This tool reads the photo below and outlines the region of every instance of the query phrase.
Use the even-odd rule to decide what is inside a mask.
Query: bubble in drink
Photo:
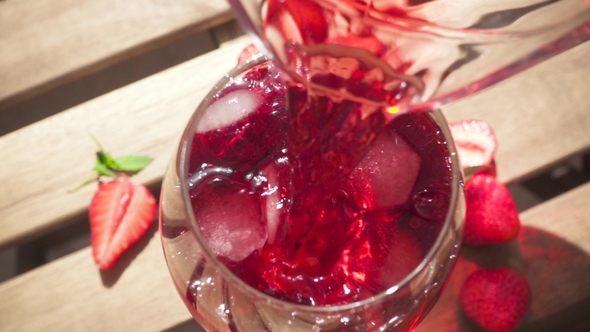
[[[221,258],[235,262],[239,262],[256,250],[260,250],[268,238],[266,226],[262,221],[259,203],[255,196],[250,194],[247,187],[220,176],[216,176],[203,181],[191,191],[196,194],[191,195],[193,210],[200,229],[213,253]]]

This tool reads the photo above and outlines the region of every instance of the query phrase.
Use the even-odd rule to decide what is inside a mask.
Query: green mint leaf
[[[114,159],[114,162],[118,165],[115,167],[111,167],[113,170],[118,171],[132,173],[136,173],[140,171],[148,165],[148,164],[154,159],[146,156],[142,156],[128,155],[130,156],[119,157]]]
[[[98,160],[97,161],[94,167],[94,170],[100,175],[111,177],[116,177],[116,174],[114,170],[108,167],[103,163]]]

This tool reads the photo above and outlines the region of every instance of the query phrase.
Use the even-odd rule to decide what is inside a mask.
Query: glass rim
[[[459,205],[460,193],[463,177],[455,146],[445,119],[438,108],[429,112],[438,125],[446,139],[446,144],[448,148],[451,167],[451,194],[449,202],[449,208],[442,227],[435,241],[424,257],[419,265],[394,286],[389,287],[384,291],[362,300],[345,304],[333,305],[323,305],[317,306],[293,303],[273,297],[254,288],[239,278],[224,265],[211,250],[199,228],[190,203],[190,197],[188,181],[188,165],[196,126],[202,114],[217,93],[237,76],[256,66],[271,61],[259,52],[233,68],[218,81],[202,101],[192,115],[183,133],[175,162],[179,178],[184,211],[188,218],[191,228],[190,230],[202,247],[206,260],[211,261],[226,280],[257,299],[285,308],[315,313],[332,313],[338,311],[347,311],[365,307],[370,304],[383,301],[407,285],[430,263],[441,246],[446,233],[449,231],[455,220],[456,210]]]

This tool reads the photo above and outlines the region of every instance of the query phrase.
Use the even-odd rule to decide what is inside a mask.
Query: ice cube
[[[381,283],[385,288],[389,288],[402,280],[416,268],[422,262],[423,255],[419,240],[410,230],[400,229],[396,232],[390,235],[389,253],[381,269],[380,277]]]
[[[249,115],[257,109],[264,101],[260,95],[253,91],[246,89],[238,89],[214,101],[204,112],[196,128],[196,133],[204,133],[213,130],[226,127]]]
[[[351,178],[357,192],[357,202],[361,207],[371,210],[389,209],[404,204],[408,199],[412,191],[420,169],[420,157],[401,136],[394,131],[386,130],[378,136],[363,159],[352,173]]]
[[[241,261],[253,252],[262,248],[267,239],[266,227],[261,218],[260,204],[257,195],[250,193],[245,186],[223,178],[214,178],[198,186],[192,193],[191,198],[194,212],[197,223],[210,248],[214,254],[224,257],[235,262]]]

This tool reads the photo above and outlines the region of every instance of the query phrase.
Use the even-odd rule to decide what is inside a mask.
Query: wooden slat
[[[152,156],[156,158],[136,179],[147,184],[160,181],[171,154],[189,117],[203,97],[218,79],[236,64],[237,54],[248,42],[248,38],[240,38],[220,51],[214,51],[196,59],[85,103],[0,138],[0,149],[3,153],[0,178],[0,247],[11,245],[20,241],[43,235],[75,220],[76,216],[84,214],[94,189],[91,185],[73,194],[66,191],[90,175],[96,148],[88,133],[93,133],[101,142],[103,147],[114,155],[122,155],[134,153]]]
[[[211,1],[179,0],[170,2],[154,0],[130,0],[126,1],[108,0],[99,1],[85,0],[20,0],[16,1],[0,1],[0,78],[0,111],[14,104],[91,73],[160,46],[173,40],[230,20],[231,15],[227,1]]]
[[[136,246],[122,257],[122,262],[114,270],[101,274],[94,264],[89,247],[25,274],[0,284],[0,331],[114,331],[161,331],[182,322],[190,319],[190,315],[179,299],[167,270],[159,238],[154,226],[151,232]]]
[[[463,248],[460,258],[445,291],[431,312],[417,330],[426,332],[437,331],[481,331],[465,318],[458,305],[458,295],[465,278],[480,266],[493,268],[503,266],[510,266],[522,272],[528,278],[532,291],[532,305],[529,313],[518,331],[590,331],[590,321],[586,318],[590,301],[590,210],[587,205],[590,200],[590,182],[522,213],[521,220],[524,226],[517,241],[511,244],[484,248]]]

